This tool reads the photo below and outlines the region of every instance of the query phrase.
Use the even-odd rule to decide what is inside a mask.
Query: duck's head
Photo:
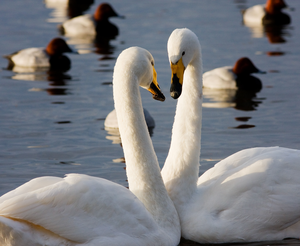
[[[94,13],[94,17],[95,21],[102,21],[106,20],[106,21],[111,17],[115,17],[124,18],[124,16],[121,16],[118,14],[116,12],[112,7],[110,4],[106,3],[101,3],[97,8]]]
[[[172,33],[169,38],[167,47],[169,60],[172,72],[171,84],[170,93],[173,98],[177,99],[181,94],[183,82],[184,72],[188,65],[193,62],[194,59],[199,56],[200,48],[199,40],[195,34],[190,30],[186,28],[180,29],[175,29]]]
[[[265,73],[265,72],[258,69],[249,58],[245,57],[241,57],[243,58],[238,59],[235,64],[232,70],[237,76],[248,76],[252,73],[261,73],[261,74]]]
[[[64,39],[60,38],[55,38],[51,40],[47,46],[46,49],[47,54],[51,56],[55,56],[60,55],[67,52],[76,53],[69,47]]]
[[[161,91],[157,81],[157,75],[156,71],[154,67],[154,60],[150,52],[145,49],[138,47],[132,47],[123,51],[119,56],[116,63],[115,71],[120,71],[120,74],[114,74],[114,77],[123,74],[127,74],[130,76],[134,75],[139,82],[139,86],[148,90],[152,94],[154,99],[161,101],[165,101],[165,97]],[[130,68],[130,70],[127,69]]]
[[[281,13],[281,11],[283,8],[287,8],[287,6],[285,2],[283,1],[285,0],[267,0],[266,5],[266,7],[265,8],[267,13],[272,15]]]

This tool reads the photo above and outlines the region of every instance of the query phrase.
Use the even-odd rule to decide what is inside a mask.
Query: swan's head
[[[182,89],[183,79],[184,72],[187,66],[194,60],[197,55],[198,57],[200,50],[200,44],[198,39],[196,35],[190,30],[186,28],[180,29],[175,29],[172,33],[169,38],[167,47],[169,60],[172,72],[171,85],[170,91],[171,95],[176,100],[181,94]]]
[[[165,97],[161,91],[157,81],[157,75],[156,71],[154,67],[154,60],[150,52],[145,49],[138,47],[132,47],[123,51],[119,56],[116,63],[115,69],[114,78],[119,75],[122,76],[130,75],[130,77],[134,76],[139,81],[139,85],[144,88],[151,92],[153,98],[160,101],[164,101]],[[119,80],[114,81],[114,83]]]

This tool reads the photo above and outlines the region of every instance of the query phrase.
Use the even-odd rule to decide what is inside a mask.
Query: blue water
[[[204,101],[202,131],[201,167],[200,174],[228,155],[245,148],[259,146],[279,146],[300,149],[299,127],[300,117],[300,99],[299,94],[300,58],[300,1],[286,1],[295,11],[286,10],[293,22],[285,28],[281,37],[286,42],[272,43],[265,33],[255,36],[249,28],[243,25],[240,10],[265,1],[238,1],[180,0],[151,1],[115,0],[109,1],[118,13],[125,16],[125,19],[110,19],[118,27],[120,34],[105,46],[97,47],[89,40],[80,40],[65,38],[73,49],[77,50],[80,54],[66,54],[72,61],[72,68],[61,77],[48,76],[47,71],[26,71],[16,72],[7,70],[7,60],[1,57],[0,62],[0,195],[35,177],[46,175],[53,175],[62,177],[67,173],[83,173],[105,178],[127,186],[125,164],[116,160],[124,156],[120,144],[113,144],[104,128],[104,119],[113,108],[112,88],[111,83],[115,59],[122,50],[131,46],[140,46],[149,50],[154,55],[158,77],[158,81],[167,98],[165,103],[154,101],[147,91],[142,90],[143,103],[155,120],[156,124],[153,133],[152,139],[161,167],[168,153],[176,102],[169,96],[170,74],[166,46],[169,35],[177,27],[188,27],[198,35],[202,48],[204,72],[219,66],[232,65],[239,57],[248,56],[260,70],[265,70],[267,74],[255,75],[263,82],[263,89],[255,95],[242,95],[243,102],[233,100],[238,96],[234,90],[221,92],[204,90]],[[64,9],[55,9],[42,1],[30,0],[2,0],[0,11],[0,56],[6,55],[27,47],[44,47],[53,37],[60,36],[56,25],[68,18]],[[92,13],[101,1],[96,0],[84,13]],[[278,56],[270,56],[267,52],[277,52]]]

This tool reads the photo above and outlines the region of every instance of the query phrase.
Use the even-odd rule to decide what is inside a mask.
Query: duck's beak
[[[259,70],[255,73],[262,74],[266,74],[266,71],[262,71],[258,69]]]
[[[115,17],[122,19],[125,19],[125,16],[123,15],[118,15],[118,13]]]
[[[182,61],[182,58],[180,58],[180,59],[176,64],[170,63],[171,65],[172,75],[171,82],[170,93],[172,98],[176,99],[180,96],[182,91],[183,77],[184,72],[185,68]]]
[[[161,91],[157,81],[157,74],[155,69],[153,66],[153,80],[149,88],[148,87],[148,91],[150,91],[153,96],[153,99],[161,101],[164,101],[165,99],[165,97]]]
[[[69,47],[68,48],[65,52],[69,53],[78,54],[79,54],[78,51],[74,50]]]

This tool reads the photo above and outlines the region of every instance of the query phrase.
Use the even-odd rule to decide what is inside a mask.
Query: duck
[[[262,84],[259,78],[250,75],[253,73],[257,73],[264,74],[265,72],[258,69],[248,57],[243,57],[238,59],[233,67],[229,66],[225,66],[208,71],[203,74],[203,87],[215,89],[239,89],[253,91],[259,92],[262,88]]]
[[[172,133],[170,148],[161,173],[168,192],[177,210],[180,220],[182,237],[200,243],[225,243],[281,240],[285,238],[299,238],[300,230],[300,164],[300,150],[278,147],[256,147],[242,150],[227,157],[205,172],[199,177],[201,138],[202,110],[202,59],[200,43],[196,34],[187,28],[180,28],[173,31],[168,40],[168,55],[172,72],[170,94],[174,99],[178,99]]]
[[[0,245],[65,245],[72,246],[119,245],[137,246],[142,245],[152,245],[175,246],[179,244],[180,238],[180,225],[178,215],[173,203],[168,195],[161,176],[159,164],[148,132],[143,113],[139,86],[149,90],[155,99],[161,101],[166,100],[159,87],[153,58],[149,51],[139,47],[131,47],[121,52],[117,59],[114,69],[113,78],[113,95],[119,122],[119,128],[122,139],[124,154],[128,161],[126,170],[130,189],[108,180],[83,174],[68,174],[65,178],[48,176],[35,178],[0,197]]]
[[[106,117],[104,123],[105,128],[112,128],[117,129],[119,128],[118,123],[116,111],[114,108]],[[155,122],[153,118],[147,109],[143,108],[143,111],[146,123],[148,128],[152,128],[152,130],[155,126]]]
[[[58,26],[59,31],[63,34],[69,37],[87,36],[105,38],[114,39],[119,33],[118,28],[113,24],[109,20],[110,17],[114,17],[125,18],[117,14],[110,4],[106,3],[103,3],[98,6],[93,15],[87,14],[75,17],[68,20],[59,25]]]
[[[9,61],[8,69],[13,69],[16,65],[16,67],[29,68],[46,68],[67,70],[71,67],[71,62],[69,58],[62,54],[68,52],[73,53],[77,53],[71,49],[63,38],[53,38],[48,44],[46,48],[29,48],[23,49],[12,54],[5,56]]]
[[[289,16],[281,11],[282,9],[287,7],[286,3],[282,0],[267,0],[265,5],[256,5],[249,8],[243,11],[243,22],[247,25],[251,26],[260,25],[285,25],[290,24],[291,21]]]
[[[85,11],[89,9],[89,8],[94,2],[94,0],[84,0],[86,1],[78,0],[45,0],[44,2],[46,7],[50,9],[54,9],[52,13],[50,13],[50,17],[47,22],[58,22],[60,23],[65,21],[69,18],[73,18],[77,16],[82,15]]]

